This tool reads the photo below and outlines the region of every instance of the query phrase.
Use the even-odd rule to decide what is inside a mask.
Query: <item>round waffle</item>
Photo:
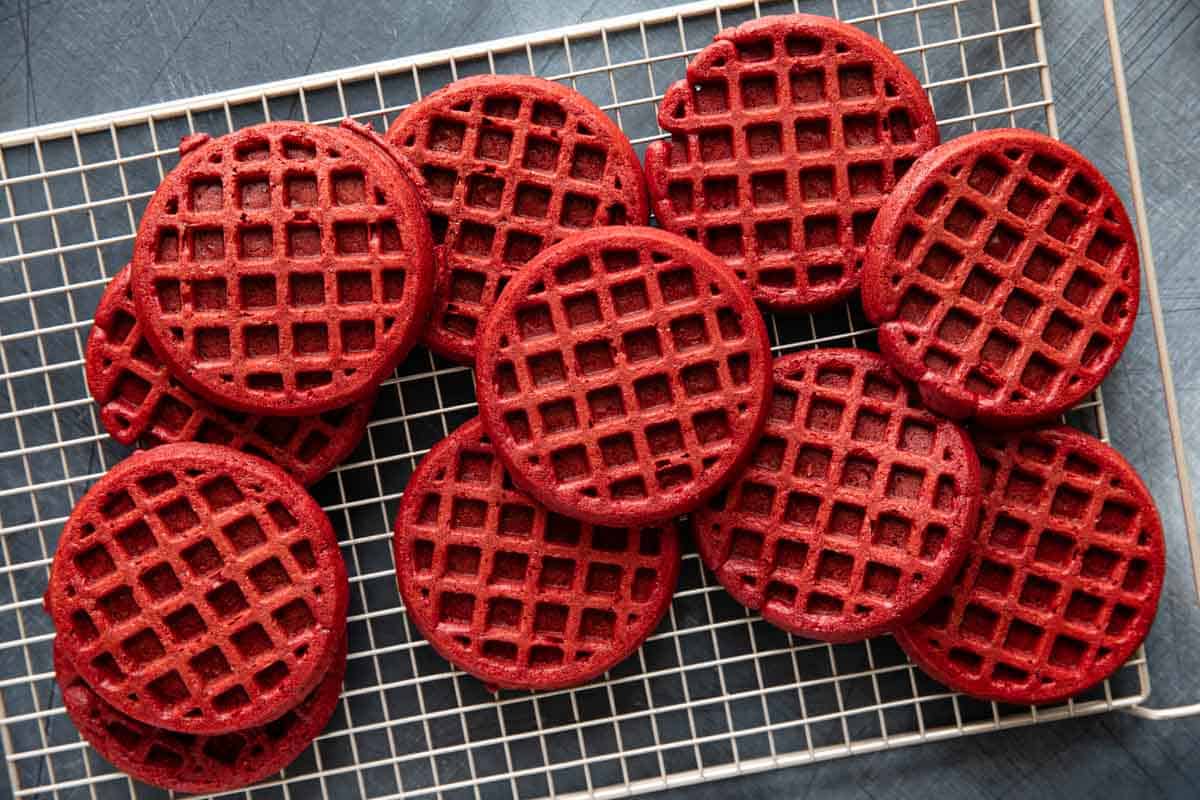
[[[182,734],[148,725],[119,712],[93,691],[75,669],[60,643],[54,643],[54,665],[66,712],[83,737],[104,759],[137,780],[169,790],[195,793],[226,792],[252,784],[280,771],[301,754],[328,723],[339,700],[346,664],[345,637],[321,683],[301,703],[271,723],[231,733],[210,735]]]
[[[657,625],[669,605],[678,579],[680,556],[678,534],[673,523],[633,530],[582,523],[550,512],[513,486],[479,420],[474,418],[434,447],[424,458],[407,485],[396,522],[394,550],[399,588],[408,614],[438,653],[493,687],[547,689],[580,684],[600,675],[636,650]]]
[[[777,358],[774,367],[774,394],[764,431],[750,462],[716,498],[693,514],[695,538],[702,560],[737,601],[760,611],[766,620],[794,634],[830,641],[850,641],[877,635],[916,618],[952,581],[973,537],[979,506],[980,469],[968,436],[960,427],[910,402],[909,391],[879,355],[861,350],[821,349]]]
[[[100,420],[113,438],[125,445],[139,444],[149,447],[165,443],[193,441],[221,444],[260,456],[278,464],[303,483],[311,485],[349,455],[364,434],[374,403],[374,394],[347,407],[312,416],[295,418],[244,415],[219,408],[194,394],[173,378],[144,338],[130,292],[130,267],[123,268],[110,283],[97,309],[85,356],[85,370],[89,391],[100,406]]]
[[[958,138],[921,158],[883,205],[868,244],[862,291],[865,312],[879,327],[879,347],[899,372],[916,382],[927,406],[958,419],[969,415],[990,426],[1017,426],[1054,417],[1071,407],[1099,385],[1119,357],[1131,333],[1139,301],[1139,264],[1135,235],[1118,196],[1099,171],[1074,149],[1041,134],[1023,130],[992,130]]]
[[[858,287],[866,238],[881,203],[913,161],[940,141],[935,118],[925,91],[903,62],[882,43],[849,25],[821,16],[793,15],[763,18],[723,31],[688,64],[687,77],[666,89],[657,120],[672,138],[651,143],[646,152],[646,172],[655,216],[665,228],[697,240],[728,262],[751,288],[755,298],[776,311],[809,311],[845,298]]]
[[[480,341],[476,373],[481,418],[516,484],[552,510],[596,524],[641,525],[689,511],[707,499],[748,457],[765,418],[771,377],[769,344],[763,321],[745,287],[719,259],[686,239],[652,228],[608,228],[580,233],[547,250],[513,277],[488,316]]]
[[[1071,427],[1051,427],[1010,433],[976,433],[975,442],[985,477],[980,529],[953,587],[921,619],[895,633],[901,646],[922,669],[951,688],[981,698],[1020,704],[1060,701],[1100,682],[1128,659],[1146,636],[1155,614],[1164,579],[1164,543],[1161,524],[1151,496],[1132,467],[1114,449]]]
[[[132,290],[143,332],[172,374],[190,389],[220,407],[242,412],[284,415],[315,414],[366,398],[410,350],[425,322],[434,279],[432,241],[419,191],[399,159],[381,140],[353,123],[334,129],[290,122],[258,125],[219,138],[193,137],[181,144],[182,159],[157,189],[143,216],[133,250]]]
[[[430,215],[436,241],[443,244],[431,323],[424,340],[437,354],[468,363],[475,355],[477,334],[487,311],[512,273],[544,248],[579,230],[600,225],[646,224],[648,216],[644,177],[638,158],[625,135],[604,112],[579,93],[544,79],[519,75],[485,75],[460,80],[407,107],[390,127],[386,138],[421,168],[430,192]]]
[[[185,733],[226,733],[274,721],[316,687],[330,665],[337,642],[344,634],[348,594],[346,574],[332,527],[319,506],[292,477],[267,461],[220,446],[183,442],[139,452],[114,467],[78,502],[60,536],[45,602],[67,654],[89,687],[120,711],[148,724]]]

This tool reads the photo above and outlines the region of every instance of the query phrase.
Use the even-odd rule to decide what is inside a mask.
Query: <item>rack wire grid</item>
[[[161,794],[116,772],[81,741],[61,708],[50,657],[54,631],[40,605],[57,537],[74,503],[101,474],[129,452],[106,437],[86,389],[81,362],[92,310],[107,282],[128,260],[140,214],[159,181],[176,162],[179,136],[200,131],[218,134],[274,118],[330,123],[348,115],[382,128],[406,105],[458,77],[483,72],[533,73],[569,84],[602,105],[639,147],[663,135],[654,118],[661,92],[716,31],[757,15],[803,11],[835,15],[882,39],[906,61],[929,91],[945,140],[974,129],[1013,125],[1058,133],[1038,0],[841,0],[779,3],[734,1],[683,6],[0,135],[0,613],[0,623],[16,637],[0,643],[0,733],[16,797],[143,797]],[[1035,708],[984,703],[951,693],[912,666],[890,636],[855,644],[832,645],[790,637],[734,603],[688,551],[671,611],[640,651],[598,680],[570,691],[488,693],[477,680],[451,667],[414,631],[398,598],[391,561],[391,524],[408,476],[427,449],[475,412],[472,372],[418,348],[383,387],[366,437],[352,457],[313,489],[336,526],[350,575],[349,665],[341,703],[327,731],[284,773],[254,788],[254,796],[615,797],[733,775],[1123,708],[1136,708],[1149,694],[1149,670],[1143,651],[1104,684],[1060,706]],[[856,302],[817,315],[767,318],[775,352],[821,346],[874,347],[874,335]],[[1068,415],[1070,422],[1106,438],[1105,407],[1098,393]],[[1149,245],[1129,126],[1125,130],[1145,261]],[[1106,8],[1118,99],[1127,106],[1110,5]],[[1147,297],[1158,312],[1151,261]],[[1182,469],[1178,477],[1186,506],[1191,496]]]

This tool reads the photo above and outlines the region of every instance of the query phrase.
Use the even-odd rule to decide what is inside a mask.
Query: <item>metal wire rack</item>
[[[179,136],[200,130],[218,134],[264,120],[285,118],[327,123],[348,115],[383,128],[402,107],[457,77],[482,72],[529,72],[569,83],[601,105],[640,147],[663,134],[654,119],[661,92],[716,30],[758,15],[799,10],[838,16],[883,39],[913,68],[930,92],[944,139],[978,128],[1014,125],[1058,132],[1038,0],[840,0],[780,3],[728,0],[688,5],[0,135],[0,627],[14,637],[0,643],[0,735],[16,797],[145,797],[156,793],[113,770],[82,742],[62,711],[51,665],[52,628],[40,602],[59,530],[76,499],[127,451],[104,435],[83,380],[82,355],[93,309],[106,283],[129,257],[139,215],[160,179],[176,162]],[[328,730],[282,775],[264,784],[273,796],[613,797],[733,775],[1140,705],[1151,688],[1144,651],[1096,690],[1057,707],[1029,708],[978,702],[949,692],[914,668],[890,638],[836,646],[789,637],[733,603],[688,552],[673,609],[641,650],[598,681],[569,691],[491,693],[437,656],[408,623],[396,591],[390,555],[391,522],[408,476],[426,449],[475,412],[472,374],[418,349],[383,387],[366,439],[349,460],[313,489],[337,528],[351,577],[350,659],[342,702]],[[822,314],[768,320],[776,353],[811,346],[874,346],[873,333],[856,303]],[[1105,438],[1108,425],[1099,393],[1070,414],[1070,421]],[[1145,256],[1150,253],[1131,137],[1126,140]],[[1168,361],[1163,384],[1180,456]],[[1192,498],[1183,469],[1178,475],[1187,513]],[[1151,259],[1149,297],[1160,326]],[[1119,95],[1125,84],[1113,59]]]

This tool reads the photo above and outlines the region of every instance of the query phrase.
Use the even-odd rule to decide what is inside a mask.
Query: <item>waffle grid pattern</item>
[[[382,372],[380,364],[391,364],[419,321],[426,281],[432,278],[430,258],[422,252],[417,194],[383,153],[346,132],[278,124],[248,129],[196,146],[161,184],[143,218],[134,257],[133,290],[156,349],[189,386],[224,407],[247,411],[302,411],[342,405],[361,396]]]
[[[505,685],[546,688],[600,673],[630,653],[653,630],[672,595],[678,574],[679,544],[673,524],[636,530],[590,525],[549,512],[513,486],[477,419],[463,426],[424,462],[398,519],[396,542],[401,588],[426,633],[442,652],[467,670]]]
[[[115,472],[95,500],[95,512],[74,519],[56,559],[62,561],[50,590],[57,627],[70,638],[73,661],[91,687],[117,708],[147,723],[178,730],[221,732],[268,722],[284,714],[298,691],[307,692],[319,679],[333,652],[332,631],[341,627],[333,612],[339,568],[328,559],[335,551],[312,522],[300,522],[267,475],[224,469],[190,448],[186,456],[172,463],[160,448],[141,457],[138,468]]]
[[[364,434],[375,396],[343,408],[305,417],[249,416],[220,409],[192,393],[175,380],[144,338],[129,290],[129,267],[125,268],[112,280],[101,302],[85,356],[90,391],[100,406],[100,418],[108,433],[123,444],[147,446],[192,441],[224,445],[275,462],[307,485],[316,482],[347,455]]]
[[[515,77],[502,79],[484,78],[466,82],[412,106],[389,130],[388,139],[421,168],[430,192],[430,214],[435,240],[444,247],[429,340],[439,352],[467,361],[473,357],[476,336],[485,316],[511,274],[546,247],[579,230],[596,226],[646,222],[645,190],[640,165],[628,141],[600,110],[572,97],[557,84]]]
[[[519,477],[517,482],[549,507],[595,522],[662,518],[695,505],[678,493],[694,497],[712,490],[749,449],[762,421],[769,367],[767,343],[758,312],[723,265],[683,240],[668,240],[652,229],[635,229],[619,238],[602,231],[556,250],[520,275],[490,318],[481,351],[479,373],[481,408],[504,434],[498,447]]]
[[[86,732],[89,742],[123,770],[148,782],[170,782],[176,791],[219,791],[265,777],[297,756],[328,723],[338,700],[345,672],[346,650],[344,642],[322,682],[301,703],[267,724],[230,733],[198,736],[178,733],[142,723],[118,711],[100,697],[80,677],[58,644],[54,649],[55,670],[66,710],[75,726]]]
[[[978,537],[952,591],[937,602],[920,620],[899,633],[899,640],[911,657],[955,688],[995,699],[1032,703],[1067,697],[1092,685],[1123,663],[1140,644],[1154,616],[1163,582],[1164,552],[1161,524],[1146,490],[1135,474],[1112,449],[1071,428],[1050,428],[1012,434],[977,435],[975,440],[983,468],[985,498]]]
[[[748,467],[716,498],[695,514],[697,544],[706,563],[739,601],[760,610],[764,618],[797,634],[836,640],[871,636],[914,618],[955,575],[971,539],[979,502],[972,500],[978,476],[965,432],[910,403],[905,389],[879,356],[853,351],[819,350],[783,357],[776,362],[774,395],[766,427]]]
[[[800,770],[833,759],[1105,713],[1144,702],[1152,674],[1171,665],[1140,650],[1112,679],[1067,703],[1033,708],[973,701],[926,678],[887,636],[844,646],[791,638],[734,603],[691,551],[684,555],[679,594],[662,625],[620,669],[577,689],[506,693],[498,700],[433,652],[398,602],[391,569],[379,569],[405,476],[430,447],[476,412],[469,370],[416,351],[383,389],[364,446],[314,490],[342,537],[352,596],[349,685],[331,726],[293,767],[248,793],[405,795],[470,794],[501,798],[568,797],[648,792],[793,766]],[[132,797],[148,793],[95,755],[69,725],[53,687],[50,634],[40,605],[48,564],[65,515],[90,484],[127,453],[104,435],[80,369],[91,313],[104,287],[128,259],[142,205],[175,161],[178,136],[288,118],[335,125],[347,114],[382,130],[407,106],[458,77],[477,72],[532,73],[574,86],[607,111],[638,147],[662,136],[654,118],[661,93],[717,31],[757,15],[793,12],[792,0],[720,0],[712,5],[659,8],[548,32],[405,57],[113,114],[49,128],[0,134],[0,297],[5,301],[3,379],[11,402],[0,435],[12,482],[0,494],[0,516],[12,597],[0,616],[23,635],[10,641],[0,672],[8,766],[17,795]],[[1032,16],[1029,2],[919,0],[877,12],[869,2],[838,2],[838,13],[899,52],[930,91],[944,139],[996,124],[1054,130],[1054,112],[1066,124],[1060,54],[1037,44],[1054,38],[1055,18]],[[777,353],[811,345],[873,347],[873,328],[853,304],[799,317],[766,317]],[[1128,416],[1093,394],[1070,416],[1074,424],[1123,436]],[[1177,483],[1169,469],[1158,488],[1170,495]],[[1145,374],[1143,388],[1158,393],[1158,379]]]
[[[1137,246],[1118,197],[1095,171],[1075,163],[1066,147],[1040,136],[999,134],[956,158],[948,157],[876,243],[878,264],[869,269],[873,286],[895,304],[894,320],[882,321],[880,345],[897,356],[893,365],[921,383],[928,396],[957,398],[963,392],[987,420],[1003,420],[1007,411],[1027,420],[1060,413],[1096,387],[1117,359],[1132,330],[1139,298]]]
[[[673,138],[651,146],[646,162],[658,217],[667,228],[693,238],[727,261],[765,304],[790,311],[818,307],[839,299],[858,286],[866,238],[882,201],[916,158],[938,143],[937,129],[924,91],[896,56],[858,32],[839,25],[754,25],[723,34],[696,57],[686,79],[666,90],[658,122]]]

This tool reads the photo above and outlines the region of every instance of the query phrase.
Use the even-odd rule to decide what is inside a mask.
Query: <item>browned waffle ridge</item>
[[[345,627],[348,592],[346,574],[332,526],[316,502],[282,469],[256,457],[218,445],[180,443],[138,452],[110,469],[75,506],[59,540],[45,602],[69,658],[92,689],[115,708],[149,725],[187,733],[226,733],[274,721],[316,687],[330,664]]]
[[[513,277],[488,317],[480,342],[476,372],[481,418],[515,483],[553,511],[597,524],[635,525],[665,519],[698,507],[748,457],[765,418],[771,374],[769,345],[763,321],[747,290],[724,263],[689,240],[649,227],[595,229],[572,236],[542,253]]]
[[[646,152],[646,170],[655,216],[667,229],[694,238],[728,262],[748,284],[757,300],[777,311],[808,311],[842,300],[858,288],[866,238],[881,202],[915,159],[940,141],[935,118],[924,89],[902,61],[878,40],[849,25],[824,17],[799,14],[768,17],[723,30],[689,64],[686,78],[668,87],[658,111],[659,124],[672,138],[651,143]]]
[[[100,407],[100,420],[111,436],[123,444],[149,447],[165,443],[192,441],[220,444],[257,455],[278,464],[303,483],[313,484],[349,455],[363,435],[373,407],[374,395],[345,407],[315,415],[294,418],[246,415],[222,409],[197,396],[174,379],[142,335],[132,299],[127,265],[112,279],[98,306],[85,354],[85,371],[89,390]]]
[[[397,519],[394,548],[399,586],[409,616],[440,654],[492,686],[543,689],[580,684],[597,676],[630,655],[655,628],[671,601],[679,572],[679,539],[674,523],[637,529],[594,526],[552,513],[512,485],[477,417],[435,446],[423,460],[407,486]]]
[[[132,258],[132,289],[143,332],[174,376],[193,391],[221,407],[246,413],[310,414],[345,406],[370,394],[409,351],[424,325],[434,280],[432,242],[419,189],[409,177],[409,167],[369,129],[347,122],[339,129],[294,122],[278,122],[249,127],[216,139],[196,136],[181,143],[182,159],[158,187],[141,220]]]
[[[951,688],[981,698],[1011,703],[1046,703],[1063,700],[1100,682],[1126,662],[1145,638],[1155,615],[1164,580],[1165,550],[1161,522],[1151,496],[1133,468],[1112,448],[1078,430],[1063,426],[1002,433],[976,432],[975,441],[985,477],[980,531],[954,585],[921,619],[895,633],[902,647],[923,670]]]
[[[624,133],[588,98],[555,82],[525,75],[485,75],[461,79],[406,108],[390,127],[386,138],[421,169],[430,191],[430,216],[436,241],[443,246],[431,322],[424,339],[435,352],[458,361],[471,362],[485,313],[502,289],[507,278],[541,250],[576,231],[601,225],[646,224],[648,214],[645,185],[640,162]]]
[[[972,541],[978,515],[980,478],[978,463],[966,431],[916,404],[910,390],[877,354],[859,350],[823,349],[779,357],[774,364],[774,395],[764,432],[750,461],[718,496],[693,514],[694,536],[703,561],[738,602],[761,611],[764,619],[797,635],[831,641],[851,641],[877,635],[916,618],[950,585]]]
[[[922,157],[883,205],[867,251],[862,292],[865,312],[879,327],[879,348],[900,373],[917,382],[926,404],[942,413],[959,418],[973,416],[989,426],[1018,426],[1051,419],[1081,400],[1103,380],[1120,356],[1133,328],[1140,296],[1137,240],[1118,195],[1095,167],[1071,147],[1031,130],[1002,129],[968,134]]]

